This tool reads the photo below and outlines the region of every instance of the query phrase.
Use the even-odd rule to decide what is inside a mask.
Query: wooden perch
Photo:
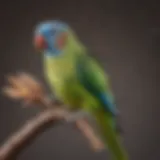
[[[27,74],[22,73],[16,76],[9,76],[8,79],[10,86],[5,87],[3,90],[4,93],[11,98],[18,100],[20,99],[24,101],[25,103],[30,104],[43,104],[44,108],[44,111],[37,116],[30,120],[18,131],[5,142],[0,149],[0,160],[8,160],[15,159],[18,155],[28,144],[32,142],[34,138],[38,136],[39,134],[52,125],[56,123],[64,121],[70,117],[72,113],[68,111],[64,108],[60,106],[53,106],[53,104],[50,99],[46,96],[45,91],[42,85],[37,81]],[[104,149],[104,146],[102,142],[95,134],[92,128],[86,120],[82,119],[76,119],[75,123],[79,130],[88,140],[95,151],[98,151]]]
[[[56,109],[47,109],[36,116],[30,120],[18,131],[9,138],[0,148],[0,160],[10,160],[15,159],[24,148],[28,146],[28,144],[32,143],[35,138],[46,129],[50,127],[54,124],[61,121],[62,120],[68,115],[68,112],[64,110],[60,109],[54,110]]]

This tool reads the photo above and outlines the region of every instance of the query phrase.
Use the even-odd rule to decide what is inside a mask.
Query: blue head
[[[58,21],[45,21],[47,22],[43,22],[38,25],[35,30],[34,42],[35,46],[38,50],[43,52],[47,55],[55,56],[60,54],[63,50],[66,44],[68,36],[68,32],[69,26],[66,24],[62,22]]]

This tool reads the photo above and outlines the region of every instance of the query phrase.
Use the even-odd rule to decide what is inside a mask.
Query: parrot
[[[108,74],[104,70],[99,60],[94,57],[90,53],[89,49],[85,46],[76,33],[69,24],[59,20],[47,20],[41,22],[35,26],[33,42],[36,49],[42,55],[44,75],[50,88],[51,88],[51,92],[55,94],[56,98],[61,100],[71,111],[82,110],[91,114],[95,119],[97,123],[105,145],[109,150],[111,157],[115,160],[128,160],[128,156],[125,147],[121,144],[120,134],[117,129],[117,123],[116,118],[118,115],[118,111],[115,103],[115,99],[112,91],[110,79]]]

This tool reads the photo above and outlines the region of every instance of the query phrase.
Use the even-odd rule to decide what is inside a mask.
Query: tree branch
[[[54,124],[54,125],[62,120],[65,120],[65,118],[68,114],[68,112],[64,110],[60,109],[49,109],[42,112],[27,122],[20,130],[15,133],[1,146],[0,151],[0,160],[12,160],[16,158],[17,158],[18,154],[26,147],[41,133],[52,125]]]

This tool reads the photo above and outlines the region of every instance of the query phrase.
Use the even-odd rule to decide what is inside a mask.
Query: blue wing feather
[[[76,67],[77,71],[77,75],[80,82],[85,88],[85,89],[98,99],[99,101],[102,105],[105,111],[106,111],[110,113],[114,116],[118,115],[117,114],[117,110],[115,104],[113,103],[111,98],[110,97],[105,91],[101,90],[97,84],[93,82],[93,79],[91,79],[90,74],[92,74],[94,71],[89,68],[87,63],[89,63],[89,61],[87,61],[87,57],[83,58],[79,57],[77,60],[77,65]]]

